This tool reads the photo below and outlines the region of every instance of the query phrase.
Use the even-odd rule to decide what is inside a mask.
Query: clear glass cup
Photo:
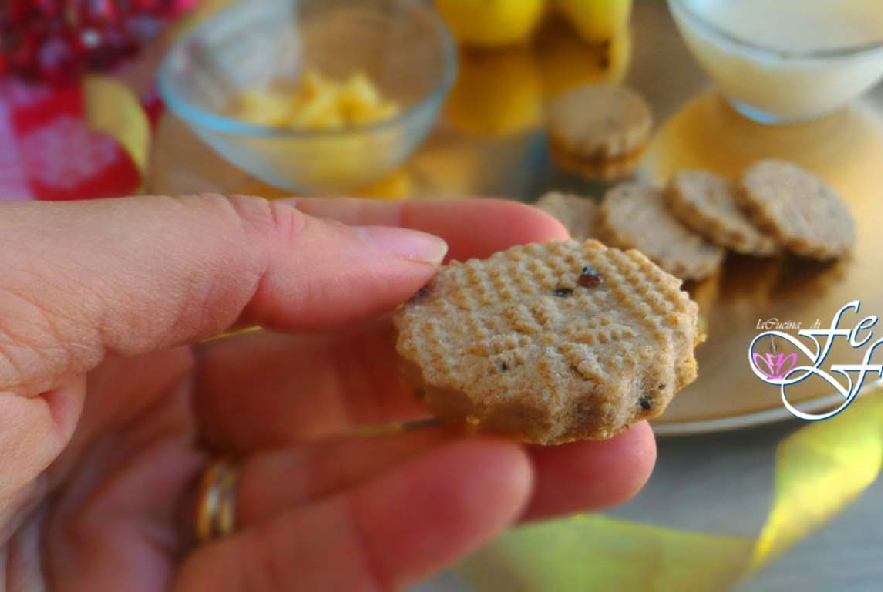
[[[727,24],[710,19],[703,11],[711,9],[718,0],[667,0],[672,14],[687,45],[696,59],[716,82],[723,94],[738,111],[752,120],[770,124],[781,124],[805,121],[832,113],[866,92],[883,78],[883,29],[877,39],[836,46],[820,43],[818,48],[807,48],[805,43],[796,49],[772,48],[736,35]],[[795,19],[778,20],[787,11],[807,10],[806,2],[767,0],[766,9],[777,8],[776,13],[770,12],[771,26],[780,27],[784,34],[794,35]]]
[[[204,22],[170,50],[160,67],[158,80],[159,92],[171,111],[184,120],[208,146],[239,168],[272,185],[287,190],[311,194],[340,193],[370,184],[400,166],[424,139],[434,123],[456,76],[456,46],[446,26],[428,3],[417,0],[247,0]],[[245,90],[263,89],[297,81],[302,72],[310,68],[338,80],[360,71],[370,77],[384,97],[397,101],[402,108],[397,116],[377,123],[335,130],[291,130],[254,125],[228,116],[230,104]]]

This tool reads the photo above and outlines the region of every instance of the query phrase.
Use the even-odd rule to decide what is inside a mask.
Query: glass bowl
[[[299,193],[319,194],[338,193],[368,185],[400,166],[429,133],[456,76],[456,46],[447,28],[428,2],[411,0],[247,0],[208,20],[171,48],[161,64],[158,77],[159,93],[171,111],[183,120],[211,148],[234,165],[272,185]],[[385,98],[397,101],[401,108],[397,116],[371,124],[331,130],[282,129],[251,124],[226,115],[241,92],[295,83],[308,68],[340,81],[358,72],[367,75]]]
[[[766,36],[777,35],[775,42],[760,43],[751,41],[733,25],[735,19],[721,11],[715,18],[712,12],[724,2],[733,2],[724,9],[738,8],[736,0],[667,0],[672,15],[687,45],[694,56],[715,81],[724,95],[736,110],[752,120],[770,124],[797,123],[832,113],[866,92],[883,78],[883,18],[871,1],[844,3],[840,0],[809,0],[828,11],[839,1],[843,22],[838,23],[836,18],[825,20],[821,12],[810,16],[807,0],[765,0],[764,14],[758,13]],[[854,26],[862,10],[866,10],[879,35],[871,41],[860,42],[826,41],[818,35],[808,34],[801,39],[799,25],[808,18],[815,18],[809,27],[841,27]],[[846,29],[840,28],[841,38]]]

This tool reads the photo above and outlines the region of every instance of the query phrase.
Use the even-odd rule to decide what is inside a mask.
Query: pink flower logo
[[[797,354],[793,353],[786,355],[781,353],[775,354],[770,353],[764,354],[754,353],[752,357],[755,367],[760,371],[765,374],[768,381],[782,381],[796,365],[797,359]]]

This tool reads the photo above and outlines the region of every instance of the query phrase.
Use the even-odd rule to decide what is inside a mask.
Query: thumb
[[[0,345],[0,390],[32,395],[55,387],[63,379],[92,369],[108,354],[129,356],[213,336],[240,322],[280,329],[315,328],[362,317],[392,308],[429,280],[448,249],[443,240],[428,234],[399,228],[355,227],[307,216],[289,204],[250,197],[203,195],[178,198],[150,197],[63,203],[4,203],[0,209]]]

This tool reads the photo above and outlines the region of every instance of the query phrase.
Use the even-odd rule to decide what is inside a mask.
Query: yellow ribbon
[[[504,535],[461,565],[461,572],[479,592],[509,592],[606,590],[663,592],[689,590],[693,592],[717,592],[734,587],[835,516],[876,480],[883,464],[883,390],[862,398],[841,414],[829,420],[809,425],[778,444],[773,505],[766,523],[756,539],[707,535],[626,522],[601,516],[584,516],[525,527]]]
[[[138,169],[143,184],[148,163],[151,134],[149,121],[137,97],[125,84],[104,75],[87,76],[83,83],[83,91],[87,122],[92,130],[110,135],[125,149]]]

